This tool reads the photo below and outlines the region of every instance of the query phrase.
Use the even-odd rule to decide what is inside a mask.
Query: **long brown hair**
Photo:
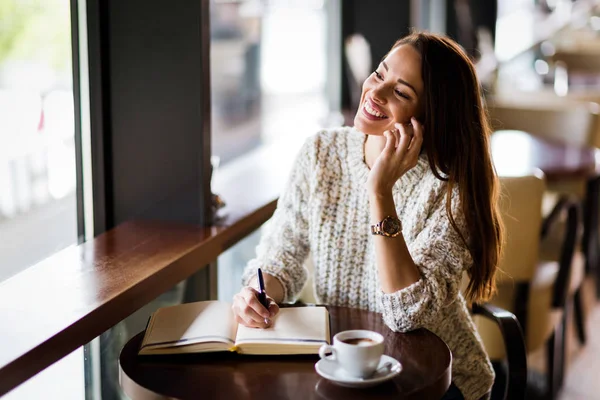
[[[422,56],[422,76],[424,85],[423,114],[420,118],[425,127],[423,146],[433,173],[439,179],[447,181],[446,211],[452,225],[468,247],[474,263],[469,270],[470,280],[466,294],[470,301],[480,301],[489,298],[495,290],[494,279],[502,248],[503,227],[497,206],[499,184],[492,161],[489,141],[491,129],[473,64],[458,44],[449,38],[429,33],[413,32],[395,43],[392,49],[405,44],[411,44]],[[454,186],[458,187],[459,196],[470,239],[468,243],[456,223],[451,211],[451,199]]]

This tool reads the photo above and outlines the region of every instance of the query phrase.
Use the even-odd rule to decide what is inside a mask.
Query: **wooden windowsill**
[[[213,191],[221,196],[227,204],[220,212],[222,217],[214,227],[206,227],[151,221],[133,221],[125,223],[85,243],[65,249],[0,284],[0,396],[6,393],[71,352],[90,341],[204,266],[212,262],[225,250],[261,226],[272,214],[298,147],[290,142],[259,149],[218,170],[213,183]]]

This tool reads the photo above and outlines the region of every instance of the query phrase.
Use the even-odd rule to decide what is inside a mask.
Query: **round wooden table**
[[[600,150],[592,147],[579,147],[552,141],[537,137],[522,131],[510,130],[501,130],[493,133],[491,140],[491,146],[494,164],[499,175],[504,176],[519,176],[530,173],[533,169],[538,169],[544,172],[546,178],[549,182],[564,181],[576,179],[594,179],[600,175]]]
[[[313,367],[319,356],[292,356],[282,357],[260,356],[246,356],[230,353],[210,353],[149,359],[136,356],[144,333],[138,334],[127,343],[120,354],[120,384],[127,395],[134,400],[155,399],[303,399],[440,399],[449,387],[451,380],[451,354],[445,343],[431,332],[423,329],[404,334],[392,332],[385,325],[380,314],[351,308],[329,306],[332,336],[341,331],[352,329],[367,329],[377,331],[385,337],[385,353],[399,360],[404,368],[397,377],[376,387],[365,389],[350,389],[337,386],[317,375]]]

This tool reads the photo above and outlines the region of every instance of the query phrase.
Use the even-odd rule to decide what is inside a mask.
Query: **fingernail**
[[[272,321],[268,318],[265,318],[264,321],[267,326],[270,326],[271,322]]]

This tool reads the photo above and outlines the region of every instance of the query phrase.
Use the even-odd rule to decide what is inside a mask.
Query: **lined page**
[[[161,308],[154,313],[142,345],[143,348],[147,347],[158,348],[162,347],[181,346],[204,342],[223,342],[233,344],[238,323],[234,322],[231,305],[225,302],[213,301],[203,301]]]
[[[256,342],[282,343],[329,343],[329,329],[328,312],[325,307],[296,307],[294,308],[282,308],[273,321],[272,327],[265,329],[260,329],[250,328],[240,325],[237,333],[236,344]]]

